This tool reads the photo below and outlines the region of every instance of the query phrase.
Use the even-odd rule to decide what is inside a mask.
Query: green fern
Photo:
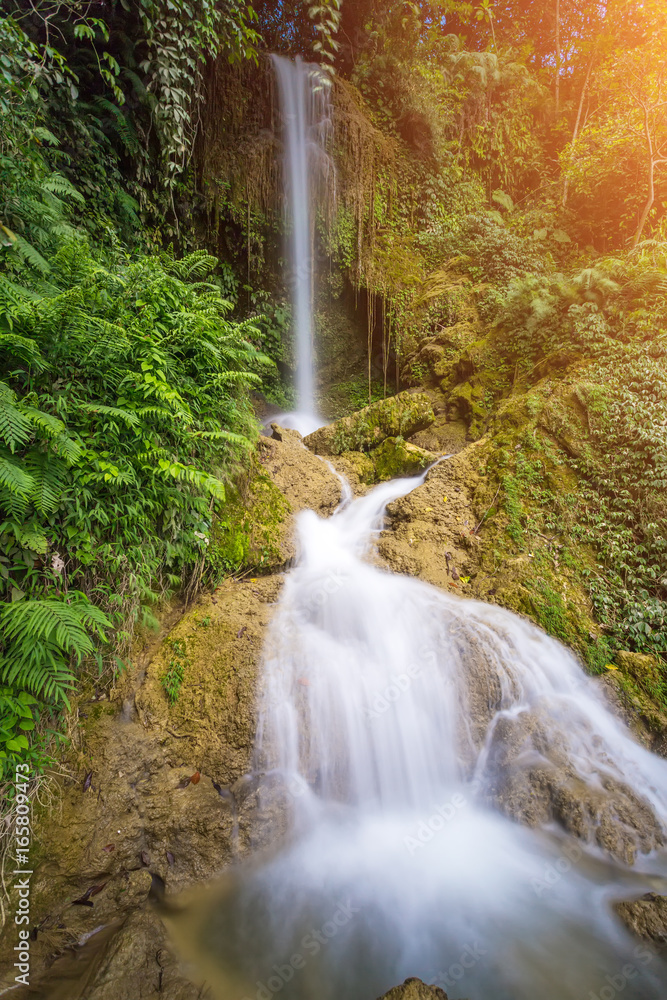
[[[33,430],[31,421],[28,416],[17,407],[15,394],[4,382],[0,382],[0,437],[14,455],[17,446],[25,445],[30,439]]]
[[[48,453],[31,450],[25,458],[25,466],[33,482],[29,497],[36,510],[43,515],[50,515],[57,509],[66,480],[67,470],[66,464]]]
[[[68,705],[67,693],[75,686],[75,677],[72,667],[94,652],[94,638],[104,641],[111,623],[105,614],[93,605],[83,594],[75,593],[66,600],[49,599],[41,600],[25,600],[7,605],[0,612],[0,637],[4,650],[0,664],[0,676],[4,682],[29,691],[55,703],[62,701]]]
[[[10,493],[27,500],[31,495],[35,487],[35,479],[7,453],[4,457],[0,449],[0,487]]]

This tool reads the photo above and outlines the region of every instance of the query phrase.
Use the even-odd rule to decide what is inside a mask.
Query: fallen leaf
[[[181,780],[177,786],[178,789],[183,789],[187,787],[190,783],[190,777],[186,777]]]
[[[169,866],[173,866],[175,862],[175,860],[174,856],[170,851],[166,851],[166,858],[169,865]]]
[[[241,638],[247,630],[247,626],[243,626],[238,630],[237,634],[237,638]]]
[[[199,783],[200,779],[201,776],[199,771],[197,771],[190,777],[190,782],[195,785]]]
[[[82,905],[92,907],[93,903],[90,901],[90,897],[96,895],[105,888],[106,883],[95,885],[91,887],[79,898],[73,901],[71,905]]]
[[[448,501],[448,497],[446,496],[443,497],[443,502],[447,502]]]
[[[105,852],[110,853],[115,850],[115,844],[111,843],[109,844],[108,844],[104,847],[101,849]]]
[[[89,771],[86,775],[84,780],[83,787],[83,791],[86,792],[90,788],[92,781],[92,776],[93,772]]]
[[[150,865],[150,857],[146,851],[142,850],[140,854],[140,858],[142,863],[146,867]]]

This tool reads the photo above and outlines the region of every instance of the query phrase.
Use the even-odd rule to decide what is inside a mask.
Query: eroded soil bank
[[[340,502],[343,472],[358,495],[387,476],[410,473],[447,454],[414,492],[390,505],[375,557],[390,570],[417,577],[454,594],[495,602],[543,623],[535,599],[536,553],[511,556],[499,551],[496,532],[484,528],[496,485],[489,463],[490,438],[466,441],[466,425],[433,394],[399,400],[400,413],[360,414],[308,443],[323,456],[305,447],[298,433],[277,429],[258,446],[256,467],[239,499],[237,522],[220,528],[215,544],[243,546],[248,571],[185,609],[173,606],[164,616],[162,630],[136,649],[132,667],[109,693],[75,705],[72,745],[61,774],[50,779],[50,800],[36,809],[31,910],[31,990],[12,989],[8,996],[74,1000],[191,1000],[208,995],[206,985],[176,961],[159,914],[160,899],[216,876],[235,861],[269,844],[268,823],[274,832],[285,790],[277,787],[259,809],[258,789],[266,793],[270,780],[251,771],[262,652],[286,570],[295,554],[294,515],[306,507],[328,517]],[[512,759],[527,740],[540,741],[539,722],[533,721],[527,731],[502,733],[496,750],[504,779],[495,791],[495,801],[508,815],[530,825],[553,821],[626,861],[661,844],[662,833],[628,788],[607,789],[596,801],[580,796],[567,765],[551,747],[549,766],[515,769]],[[641,677],[652,668],[649,659],[625,652],[621,663],[600,678],[613,707],[647,747],[665,751],[665,720],[658,707],[630,694],[619,675]],[[556,560],[549,583],[557,588],[567,641],[580,651],[597,637],[590,607],[574,571]],[[667,939],[667,906],[663,897],[653,895],[619,908],[624,921],[639,935],[659,946]],[[12,927],[3,934],[1,988],[14,984]],[[178,699],[171,705],[163,687],[164,673],[176,659],[184,678]],[[442,992],[413,981],[387,995],[393,997],[442,996]],[[481,730],[488,724],[489,700],[480,694],[471,724]]]

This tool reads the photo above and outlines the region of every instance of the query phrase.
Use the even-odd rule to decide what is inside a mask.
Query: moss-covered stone
[[[347,476],[356,475],[360,484],[371,486],[376,480],[376,472],[373,460],[369,453],[358,451],[349,451],[344,453],[340,456],[344,463],[342,467],[343,474]]]
[[[222,515],[214,524],[211,535],[211,546],[223,571],[250,569],[265,572],[283,568],[295,554],[292,516],[304,508],[311,508],[324,515],[332,512],[341,500],[340,483],[323,462],[303,446],[302,438],[296,431],[279,428],[275,425],[273,438],[262,437],[258,444],[256,457],[248,477],[235,491],[230,491]]]
[[[457,412],[460,417],[465,420],[468,426],[468,437],[472,440],[478,440],[484,433],[489,417],[489,410],[486,404],[487,390],[483,380],[475,375],[472,379],[456,387],[450,394],[449,399],[450,407]]]
[[[290,504],[261,468],[257,467],[243,491],[239,490],[228,491],[228,496],[223,515],[213,523],[211,544],[224,569],[235,571],[244,567],[263,569],[280,565],[285,561],[283,546],[284,523],[291,512]]]
[[[380,482],[400,476],[416,475],[424,470],[436,460],[437,456],[428,451],[410,443],[399,437],[391,437],[385,439],[380,446],[371,452],[376,481]]]
[[[367,451],[379,445],[387,437],[408,437],[418,431],[426,428],[436,419],[430,402],[426,394],[403,392],[368,406],[356,413],[318,430],[304,439],[307,446],[318,455],[337,455],[349,451]]]

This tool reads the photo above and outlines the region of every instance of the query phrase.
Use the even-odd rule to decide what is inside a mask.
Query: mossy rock
[[[241,568],[252,568],[260,570],[274,569],[283,565],[289,556],[285,546],[285,537],[291,506],[282,493],[261,468],[257,468],[242,491],[229,491],[223,514],[214,522],[211,534],[212,552],[226,570],[236,571]]]
[[[489,416],[489,411],[485,403],[487,392],[486,387],[481,379],[476,376],[468,381],[456,387],[449,395],[449,404],[461,418],[465,420],[468,426],[468,436],[470,440],[477,440],[483,436]]]
[[[374,467],[376,482],[385,481],[396,477],[417,475],[424,470],[436,460],[437,456],[430,452],[415,445],[409,443],[399,437],[391,437],[385,439],[371,454]]]
[[[342,457],[345,461],[346,465],[356,474],[360,483],[366,485],[373,485],[376,481],[376,472],[374,463],[370,454],[359,451],[350,451],[343,453]],[[344,474],[348,474],[346,469]]]
[[[659,686],[661,680],[661,669],[658,660],[650,655],[627,651],[618,651],[615,655],[615,661],[621,669],[643,687]]]
[[[599,635],[584,593],[573,580],[568,581],[566,597],[562,591],[561,577],[549,573],[544,560],[525,560],[521,557],[502,574],[497,599],[505,607],[528,617],[547,633],[577,653],[592,673],[602,672],[610,656],[607,640]]]
[[[423,393],[402,392],[397,395],[372,404],[351,415],[318,430],[304,439],[306,445],[318,455],[336,455],[350,451],[368,451],[376,447],[389,437],[407,437],[428,427],[436,419],[429,398]]]

